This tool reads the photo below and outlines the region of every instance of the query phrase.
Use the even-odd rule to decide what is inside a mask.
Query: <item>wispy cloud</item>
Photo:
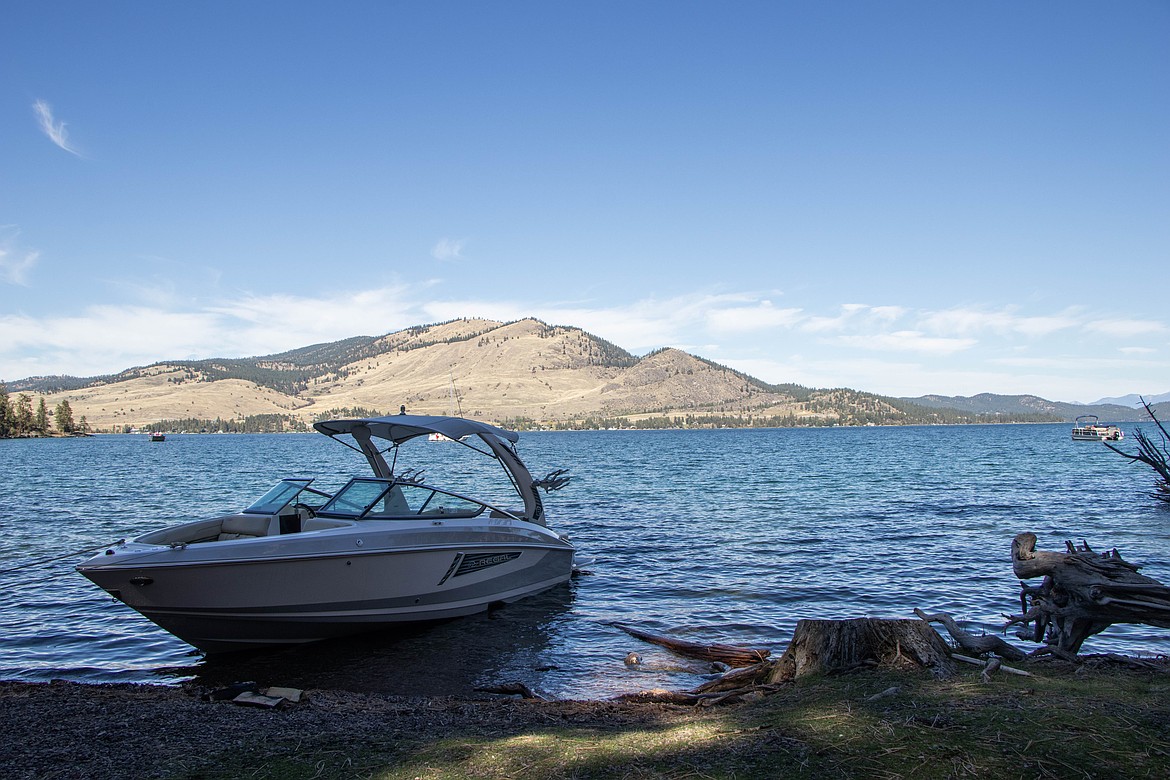
[[[467,239],[453,239],[445,237],[439,240],[432,248],[430,253],[433,258],[440,261],[450,261],[462,259],[462,251]]]
[[[535,317],[552,324],[577,326],[635,353],[640,353],[660,347],[699,343],[698,336],[704,326],[720,320],[724,312],[752,308],[759,299],[751,295],[695,293],[666,298],[645,298],[621,304],[553,303],[495,300],[447,299],[428,302],[425,307],[433,322],[465,316],[475,316],[504,321]],[[731,313],[727,319],[735,319],[737,315]]]
[[[872,306],[865,304],[850,303],[840,305],[838,313],[834,316],[825,316],[815,315],[804,318],[800,323],[801,330],[811,333],[847,332],[851,329],[864,329],[868,332],[885,327],[906,315],[907,310],[899,306]]]
[[[37,116],[41,129],[50,140],[61,149],[77,156],[81,156],[80,152],[69,140],[65,122],[55,120],[51,107],[46,101],[38,100],[32,106]]]
[[[964,336],[985,332],[1006,333],[1011,331],[1014,317],[1009,311],[988,311],[966,308],[956,308],[946,310],[923,312],[919,318],[919,326],[932,333],[951,336]]]
[[[1163,322],[1147,320],[1118,319],[1092,321],[1086,324],[1085,329],[1092,332],[1118,337],[1129,337],[1162,333],[1168,329]]]
[[[364,291],[355,296],[347,290],[312,298],[291,295],[269,296],[246,296],[186,310],[138,304],[94,305],[68,317],[35,318],[23,315],[0,315],[0,377],[16,378],[40,374],[96,375],[168,359],[256,356],[357,335],[379,335],[428,321],[416,302],[420,297],[414,288],[392,287]],[[317,314],[306,319],[303,313],[310,310]]]
[[[797,308],[777,308],[767,299],[748,306],[736,306],[712,309],[707,315],[708,326],[718,332],[750,332],[792,326],[802,318],[801,310]]]
[[[886,333],[873,333],[844,336],[839,339],[840,343],[865,350],[910,352],[937,355],[948,355],[971,348],[977,344],[975,339],[960,338],[931,337],[919,331],[902,330]]]
[[[19,247],[17,241],[19,230],[14,226],[6,226],[0,225],[0,281],[15,285],[28,286],[29,273],[39,260],[39,252],[26,250]]]
[[[1025,316],[1012,309],[987,310],[976,308],[955,308],[923,313],[919,319],[919,326],[930,333],[949,336],[971,336],[983,333],[1006,335],[1014,334],[1026,337],[1042,337],[1078,327],[1082,324],[1085,314],[1069,310],[1055,314],[1039,316]]]

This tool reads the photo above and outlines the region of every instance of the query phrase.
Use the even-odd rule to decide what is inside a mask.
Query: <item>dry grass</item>
[[[639,410],[682,415],[706,408],[769,410],[771,414],[795,411],[800,407],[786,397],[748,386],[742,378],[677,350],[665,350],[626,368],[601,366],[596,344],[581,331],[570,329],[549,330],[531,319],[509,324],[478,320],[435,326],[415,335],[406,330],[385,339],[386,352],[348,364],[341,371],[318,375],[304,392],[291,396],[241,380],[184,380],[185,371],[160,363],[132,379],[44,396],[49,408],[68,399],[76,419],[85,416],[90,426],[104,430],[127,425],[141,427],[163,419],[231,419],[258,414],[294,414],[309,422],[318,413],[332,408],[363,407],[393,414],[403,405],[418,414],[444,414],[460,410],[469,417],[499,421],[517,417],[555,421]],[[460,396],[458,407],[452,410],[450,387],[453,381]],[[481,334],[461,341],[467,333]]]

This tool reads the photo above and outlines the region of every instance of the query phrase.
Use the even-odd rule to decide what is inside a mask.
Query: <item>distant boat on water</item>
[[[149,434],[149,441],[154,442],[161,442],[165,441],[165,434],[161,432],[153,432]]]
[[[1077,441],[1121,441],[1125,436],[1118,426],[1099,424],[1097,415],[1081,415],[1076,418],[1072,432],[1072,440]]]

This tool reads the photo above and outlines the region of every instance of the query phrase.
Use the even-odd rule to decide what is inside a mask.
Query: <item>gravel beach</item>
[[[55,681],[51,683],[0,682],[0,773],[8,780],[84,778],[127,779],[200,776],[207,768],[222,771],[236,753],[242,766],[254,766],[270,757],[295,760],[298,754],[342,753],[371,745],[416,744],[456,735],[502,736],[555,725],[602,729],[618,729],[645,724],[662,724],[697,717],[692,708],[648,703],[545,701],[508,699],[406,698],[375,694],[316,690],[305,691],[304,700],[269,709],[242,706],[231,701],[205,701],[206,692],[176,687],[119,684],[97,685]]]

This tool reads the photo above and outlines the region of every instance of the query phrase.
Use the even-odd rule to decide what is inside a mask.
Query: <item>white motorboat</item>
[[[1076,418],[1072,432],[1072,439],[1078,441],[1120,441],[1125,437],[1119,426],[1099,424],[1097,415],[1081,415]]]
[[[77,566],[79,572],[119,600],[189,644],[209,652],[308,642],[383,628],[389,624],[429,621],[471,614],[544,591],[570,579],[575,550],[566,537],[548,528],[538,489],[555,490],[569,481],[563,469],[535,481],[515,450],[518,433],[458,417],[401,415],[379,418],[334,420],[315,423],[315,429],[364,454],[374,476],[353,478],[333,494],[314,488],[312,479],[285,479],[244,511],[157,530],[117,544]],[[511,508],[428,484],[417,469],[396,472],[401,444],[437,433],[497,461],[523,507]]]

